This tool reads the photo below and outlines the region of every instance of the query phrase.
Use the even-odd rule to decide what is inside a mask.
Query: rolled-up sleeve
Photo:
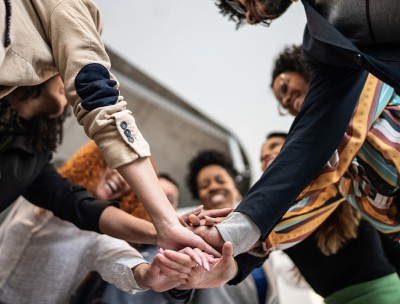
[[[150,156],[149,146],[136,125],[133,115],[127,108],[127,103],[120,94],[118,81],[110,71],[110,61],[99,33],[101,26],[100,14],[93,1],[83,1],[65,0],[60,2],[48,14],[48,23],[44,22],[45,31],[51,45],[56,65],[64,82],[66,95],[69,102],[73,107],[75,115],[89,137],[95,141],[104,156],[109,167],[116,168],[133,161],[140,157]]]

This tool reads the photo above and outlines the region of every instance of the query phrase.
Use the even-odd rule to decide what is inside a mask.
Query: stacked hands
[[[163,229],[159,226],[155,225],[158,233],[158,247],[167,249],[160,249],[151,264],[140,264],[133,269],[134,275],[138,284],[143,288],[149,288],[155,291],[160,292],[174,288],[182,289],[203,288],[219,287],[223,285],[234,277],[238,271],[238,267],[234,258],[232,244],[229,242],[224,242],[214,225],[223,221],[228,214],[232,212],[232,208],[228,208],[213,210],[203,210],[202,205],[179,218],[178,224],[171,225],[168,230]],[[194,247],[184,247],[182,250],[182,243]]]

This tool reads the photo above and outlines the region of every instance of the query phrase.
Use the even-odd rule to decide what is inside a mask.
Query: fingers
[[[186,226],[190,224],[189,220],[189,216],[192,214],[196,215],[196,216],[200,214],[203,209],[203,205],[201,205],[188,212],[179,217],[179,221],[180,221],[182,225],[182,222],[186,224],[182,226]]]
[[[213,217],[205,216],[203,225],[208,226],[210,227],[222,222],[223,221],[225,220],[225,217],[215,217],[215,218]]]
[[[231,242],[228,241],[224,243],[222,250],[222,257],[229,257],[229,258],[233,256],[233,246]]]
[[[206,215],[201,219],[200,217],[193,214],[192,214],[188,216],[188,222],[190,226],[195,227],[204,226],[208,226],[210,227],[221,222],[226,218],[224,217],[211,217]]]
[[[189,226],[187,222],[186,224],[185,218],[184,220],[183,216],[179,216],[178,219],[182,226],[187,227]]]
[[[201,250],[207,253],[216,257],[220,257],[222,255],[210,245],[206,243],[200,238],[201,240],[202,245],[199,244],[199,245],[195,247],[202,249]]]
[[[201,221],[199,217],[193,214],[192,214],[188,216],[189,224],[194,227],[197,227],[201,225]]]
[[[157,254],[153,262],[159,267],[162,273],[171,278],[173,277],[181,279],[187,279],[192,269],[197,263],[191,259],[188,255],[171,250],[165,250]]]
[[[200,213],[199,217],[202,218],[206,216],[213,217],[225,217],[233,211],[233,209],[231,208],[223,208],[221,209],[217,209],[205,210]]]
[[[197,248],[191,248],[187,247],[179,251],[188,255],[192,258],[192,260],[196,261],[198,265],[203,266],[204,270],[210,271],[210,262],[213,263],[215,262],[213,257],[204,252]]]

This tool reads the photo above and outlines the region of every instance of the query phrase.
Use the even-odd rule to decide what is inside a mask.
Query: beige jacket
[[[117,80],[110,72],[110,62],[99,33],[101,32],[101,22],[98,8],[92,0],[12,0],[11,39],[11,44],[5,51],[4,60],[0,67],[0,98],[5,96],[18,86],[34,85],[42,83],[59,72],[65,84],[65,90],[68,101],[73,106],[75,115],[89,137],[95,141],[105,158],[109,167],[115,168],[133,161],[140,157],[150,156],[149,146],[138,129],[131,112],[126,108],[127,103],[119,93],[118,84],[110,83],[108,77],[112,80]],[[90,89],[90,93],[84,92],[78,95],[77,89],[82,88]],[[0,7],[0,14],[4,14],[4,3]],[[0,27],[1,32],[0,37],[5,32]],[[95,84],[100,83],[104,85],[100,87]],[[94,63],[95,67],[88,70]],[[114,95],[110,97],[111,90]]]

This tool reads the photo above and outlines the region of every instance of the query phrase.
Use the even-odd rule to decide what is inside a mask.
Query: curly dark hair
[[[307,63],[303,60],[302,55],[302,46],[292,45],[291,46],[285,47],[283,51],[280,53],[275,61],[273,70],[272,75],[271,88],[273,85],[273,83],[276,77],[282,73],[291,71],[299,73],[307,82],[310,80],[310,69]]]
[[[224,16],[228,17],[228,20],[236,23],[236,30],[245,24],[246,24],[246,18],[244,15],[237,12],[225,1],[227,0],[217,0],[215,4],[219,8],[219,12]]]
[[[43,116],[38,116],[33,118],[30,122],[31,128],[31,132],[30,143],[36,151],[44,151],[49,150],[55,152],[59,144],[61,144],[63,139],[63,124],[65,120],[71,113],[70,108],[67,106],[61,116],[54,118],[50,118]]]
[[[13,121],[6,122],[2,122],[10,125],[20,124],[22,123],[24,131],[29,134],[29,144],[36,152],[49,151],[54,152],[58,146],[62,142],[63,128],[63,124],[66,117],[70,115],[71,112],[67,106],[61,116],[54,118],[49,118],[45,116],[35,116],[30,121],[26,121],[17,116],[17,114],[9,116]],[[46,86],[46,82],[33,86],[23,86],[19,87],[13,92],[19,100],[24,100],[31,97],[35,98],[39,97],[42,91]]]
[[[226,170],[227,172],[233,179],[236,183],[236,178],[238,174],[237,170],[234,168],[233,163],[231,158],[225,154],[219,151],[212,149],[207,150],[202,150],[189,162],[188,167],[189,171],[186,177],[186,183],[190,191],[193,198],[198,199],[199,198],[198,193],[197,181],[197,177],[200,171],[205,167],[212,165],[216,165],[220,166]]]
[[[276,17],[268,19],[268,18],[256,22],[257,24],[261,24],[267,26],[269,26],[272,21],[283,14],[292,3],[292,0],[282,0],[278,1],[274,0],[263,0],[265,7],[265,11],[267,11],[269,15],[273,15]],[[223,16],[227,16],[230,21],[235,21],[237,29],[246,23],[246,16],[238,12],[229,4],[227,0],[216,0],[216,5],[219,9],[219,11]],[[247,2],[252,9],[256,10],[255,7],[254,0],[247,0]]]

